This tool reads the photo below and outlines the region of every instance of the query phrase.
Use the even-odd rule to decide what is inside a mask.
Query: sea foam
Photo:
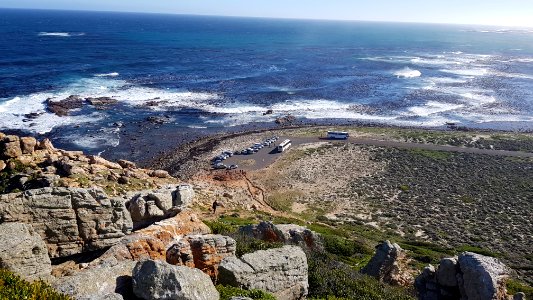
[[[39,31],[38,36],[42,36],[59,37],[67,37],[78,36],[82,36],[86,34],[84,33],[79,33],[61,32],[40,32]]]
[[[397,77],[398,78],[412,78],[419,77],[423,74],[420,71],[411,69],[407,67],[406,68],[394,72],[393,75]]]

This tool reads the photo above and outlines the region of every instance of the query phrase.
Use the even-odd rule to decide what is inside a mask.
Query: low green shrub
[[[323,241],[325,250],[330,253],[342,256],[348,257],[352,256],[356,254],[373,254],[374,250],[367,247],[362,243],[355,241],[343,238],[337,236],[327,235],[323,235]]]
[[[31,283],[24,280],[20,277],[10,271],[4,269],[0,269],[0,299],[11,300],[17,300],[21,299],[30,300],[69,300],[71,298],[56,291],[51,287],[42,281],[38,281]]]
[[[512,295],[513,295],[519,292],[523,292],[525,294],[525,298],[528,299],[533,299],[533,287],[519,281],[512,279],[510,279],[506,281],[506,285],[508,293]]]
[[[349,299],[374,300],[374,299],[387,300],[414,300],[407,290],[399,287],[394,287],[384,284],[373,278],[363,275],[351,267],[343,263],[336,261],[333,256],[326,253],[320,253],[317,252],[308,254],[309,278],[309,299],[328,299],[332,300]]]
[[[219,221],[210,221],[204,220],[203,222],[210,228],[213,234],[222,234],[226,235],[237,232],[235,231],[238,229],[234,226],[225,222]]]
[[[260,250],[264,250],[282,247],[284,244],[280,242],[270,242],[257,239],[238,234],[231,236],[236,240],[237,244],[236,255],[240,257],[245,254],[254,252]]]
[[[467,245],[460,246],[462,247],[457,248],[457,252],[471,252],[487,256],[494,257],[501,257],[501,254],[485,249],[479,247]]]
[[[234,297],[239,296],[244,297],[248,297],[255,300],[276,300],[276,298],[270,294],[259,290],[246,290],[234,287],[221,285],[217,285],[216,288],[220,294],[220,300],[228,300]]]

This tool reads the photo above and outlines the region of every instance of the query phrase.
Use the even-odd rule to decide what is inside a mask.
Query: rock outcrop
[[[58,116],[65,116],[69,115],[70,110],[82,108],[83,104],[83,100],[80,96],[76,95],[72,95],[64,99],[57,101],[50,99],[46,99],[47,109]]]
[[[218,268],[221,261],[226,257],[235,256],[236,248],[236,241],[231,237],[213,234],[208,234],[206,235],[192,235],[186,236],[176,244],[170,247],[166,255],[167,262],[174,265],[181,265],[198,268],[211,277],[216,278],[218,274]]]
[[[233,256],[225,258],[221,263],[219,267],[219,283],[249,289],[259,289],[272,293],[280,300],[305,299],[308,292],[308,272],[307,259],[305,254],[301,248],[296,246],[286,246],[276,249],[262,250],[252,253],[243,255],[241,259]]]
[[[189,211],[184,211],[173,217],[159,222],[138,231],[123,238],[115,245],[108,250],[94,263],[99,264],[103,261],[140,260],[146,259],[161,260],[166,261],[167,257],[167,250],[181,241],[185,235],[195,235],[210,234],[210,229],[204,223],[200,221],[196,215]]]
[[[0,195],[0,222],[18,222],[32,225],[35,230],[46,243],[50,257],[62,257],[89,251],[101,249],[114,245],[131,232],[132,224],[129,214],[122,201],[108,197],[100,188],[85,189],[73,188],[48,187],[39,189],[29,190],[24,192]]]
[[[133,271],[133,291],[136,296],[143,299],[168,299],[191,300],[218,300],[220,297],[209,276],[197,269],[181,266],[174,266],[162,261],[146,260],[137,263]]]
[[[66,294],[80,300],[107,299],[132,299],[132,272],[136,262],[132,261],[123,261],[113,264],[107,264],[85,269],[72,276],[67,276],[58,279],[51,285],[56,289],[62,293]]]
[[[407,272],[407,259],[405,253],[398,244],[394,243],[394,244],[389,241],[385,241],[376,247],[376,252],[369,262],[361,271],[362,273],[376,278],[381,281],[391,284],[405,286],[411,285],[413,281],[413,277]]]
[[[36,233],[31,225],[19,223],[2,223],[0,226],[0,268],[8,269],[28,280],[49,279],[52,271],[51,262],[48,256],[46,245],[39,235]]]
[[[7,135],[0,133],[0,172],[4,172],[4,181],[0,193],[7,193],[19,190],[26,190],[53,186],[76,187],[88,187],[99,186],[105,189],[113,195],[123,194],[127,191],[155,188],[168,184],[177,185],[177,181],[166,173],[137,168],[134,163],[123,160],[118,163],[112,162],[98,156],[86,156],[80,151],[67,151],[55,148],[48,138],[38,142],[34,137],[20,137],[13,135]]]
[[[322,250],[323,247],[320,235],[310,230],[305,227],[293,224],[275,224],[263,221],[256,225],[252,225],[244,226],[239,229],[239,233],[245,236],[271,242],[278,242],[286,244],[290,244],[315,250]]]
[[[20,139],[18,136],[10,135],[6,136],[4,136],[0,141],[0,158],[6,159],[18,157],[22,155],[22,151]]]
[[[437,270],[431,265],[425,268],[421,275],[416,279],[415,285],[420,299],[425,300],[456,299],[479,300],[505,300],[509,298],[507,294],[504,281],[508,276],[508,268],[496,258],[489,257],[474,253],[466,252],[457,257],[451,258],[446,258],[441,261]]]
[[[176,187],[176,185],[167,185],[155,190],[149,190],[131,193],[126,197],[131,199],[126,202],[126,206],[130,212],[134,225],[134,229],[145,226],[160,220],[174,216],[179,212],[190,205],[194,197],[194,191],[190,185],[183,184]]]

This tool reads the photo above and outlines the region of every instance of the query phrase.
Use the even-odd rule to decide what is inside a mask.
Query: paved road
[[[323,138],[293,138],[285,136],[281,136],[278,142],[282,141],[286,139],[291,139],[293,147],[303,144],[322,142],[332,142],[351,143],[359,145],[365,145],[385,147],[390,147],[406,149],[417,149],[466,153],[514,157],[533,158],[533,153],[517,151],[496,150],[472,148],[453,146],[440,145],[405,142],[377,140],[373,139],[351,138],[347,140],[330,140]],[[270,147],[266,147],[251,155],[235,155],[227,159],[224,163],[227,165],[235,164],[239,165],[239,169],[250,171],[262,169],[267,167],[271,164],[284,153],[277,153],[275,146]]]

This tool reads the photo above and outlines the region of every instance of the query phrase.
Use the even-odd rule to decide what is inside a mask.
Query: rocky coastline
[[[339,272],[348,266],[342,245],[352,241],[339,231],[332,235],[330,227],[318,224],[317,231],[294,219],[295,223],[286,223],[290,218],[258,211],[256,220],[251,222],[236,211],[229,217],[233,222],[227,223],[205,210],[205,205],[218,197],[206,192],[207,187],[192,179],[186,182],[171,176],[167,170],[138,168],[136,164],[128,160],[110,161],[98,156],[86,155],[81,152],[57,149],[48,139],[39,141],[31,137],[0,134],[0,174],[3,178],[0,199],[0,268],[9,270],[29,281],[44,280],[59,292],[76,299],[245,299],[225,295],[230,288],[237,288],[239,295],[250,295],[249,291],[262,295],[253,299],[271,299],[290,300],[314,298],[329,292],[320,292],[336,275],[316,271],[316,263],[329,262],[340,266],[327,272]],[[386,299],[523,299],[525,294],[510,295],[505,283],[514,273],[498,259],[470,252],[459,253],[457,257],[442,258],[437,268],[430,265],[423,269],[414,259],[412,253],[389,241],[383,241],[373,250],[364,250],[369,259],[356,271],[347,271],[355,282],[367,282],[367,289],[373,288]],[[197,153],[222,141],[215,138],[211,143],[196,145]],[[364,292],[351,290],[343,299],[352,299]],[[277,216],[278,222],[260,221]]]

